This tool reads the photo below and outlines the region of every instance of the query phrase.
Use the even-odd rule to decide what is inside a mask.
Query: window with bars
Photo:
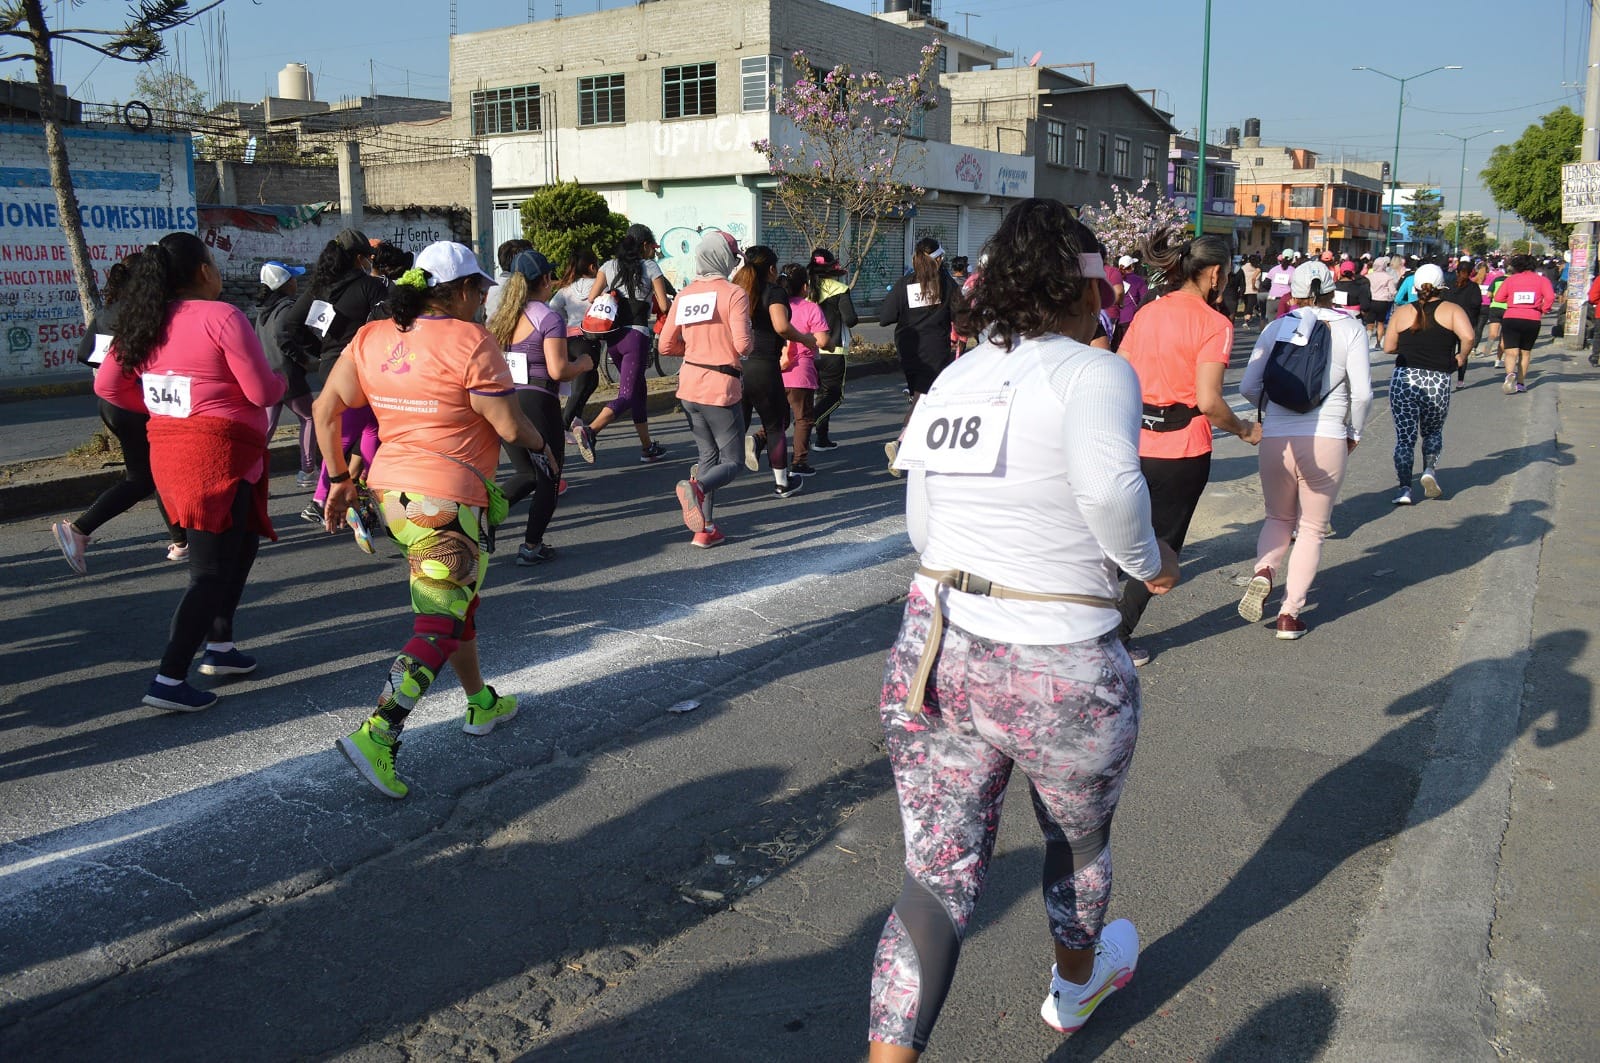
[[[1142,165],[1141,178],[1148,180],[1156,181],[1158,174],[1159,159],[1157,148],[1148,144],[1142,147]]]
[[[751,56],[740,58],[741,93],[741,109],[745,112],[767,111],[771,105],[773,91],[781,86],[782,59],[777,56]]]
[[[1049,163],[1056,165],[1066,165],[1066,130],[1065,123],[1049,118],[1046,122],[1046,156]]]
[[[1290,206],[1294,208],[1312,208],[1322,206],[1322,196],[1323,190],[1321,186],[1297,186],[1290,189]]]
[[[542,103],[539,84],[533,84],[471,92],[470,99],[471,124],[474,137],[542,131]]]
[[[625,123],[625,79],[623,74],[612,74],[578,78],[579,127],[617,124]]]
[[[1097,136],[1097,170],[1102,173],[1108,172],[1108,135],[1100,132]]]
[[[672,119],[715,115],[716,111],[716,63],[704,63],[663,68],[663,119]]]
[[[1087,142],[1088,130],[1082,126],[1076,126],[1074,132],[1073,155],[1073,166],[1079,169],[1087,169]]]
[[[1131,176],[1131,139],[1119,136],[1114,139],[1113,164],[1113,172],[1115,176],[1126,177]]]

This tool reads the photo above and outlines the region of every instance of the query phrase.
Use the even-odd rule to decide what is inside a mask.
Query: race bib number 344
[[[982,394],[944,397],[930,394],[920,401],[903,435],[895,464],[896,469],[959,474],[990,474],[996,469],[1015,392],[1006,390]]]
[[[192,378],[182,375],[168,374],[164,375],[145,375],[141,379],[146,407],[150,415],[184,418],[189,417],[192,409],[191,398]]]

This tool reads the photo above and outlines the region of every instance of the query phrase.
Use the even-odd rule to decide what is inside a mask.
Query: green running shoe
[[[488,707],[481,707],[469,699],[462,730],[469,735],[481,736],[490,733],[498,723],[508,721],[516,716],[518,709],[518,703],[516,697],[498,695],[491,686],[485,686],[490,696],[490,701]]]
[[[404,798],[410,788],[395,775],[395,760],[401,745],[398,735],[379,717],[374,716],[365,721],[355,732],[337,741],[336,746],[356,768],[365,779],[381,792],[394,799]]]

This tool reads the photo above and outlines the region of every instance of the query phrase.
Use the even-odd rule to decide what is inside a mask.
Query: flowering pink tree
[[[1131,192],[1120,185],[1114,185],[1112,202],[1083,207],[1080,218],[1096,233],[1113,259],[1125,254],[1134,254],[1146,235],[1174,225],[1183,226],[1188,219],[1188,213],[1158,188],[1152,188],[1148,179]]]
[[[907,178],[921,163],[925,149],[907,139],[918,127],[922,116],[938,106],[935,64],[941,45],[937,40],[922,48],[920,66],[915,72],[891,77],[874,70],[856,75],[846,64],[824,71],[814,66],[802,50],[792,54],[797,75],[793,83],[776,93],[775,114],[791,122],[798,137],[756,141],[753,146],[767,159],[770,172],[780,177],[774,192],[795,230],[811,246],[837,246],[841,260],[854,272],[876,244],[881,222],[901,215],[920,200],[925,191]]]

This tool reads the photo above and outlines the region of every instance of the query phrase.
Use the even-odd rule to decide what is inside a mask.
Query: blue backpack
[[[1276,341],[1267,358],[1264,374],[1263,406],[1266,400],[1297,413],[1308,413],[1320,406],[1330,392],[1325,389],[1331,362],[1331,330],[1323,320],[1314,319],[1309,333],[1302,334],[1298,328],[1290,337]]]

